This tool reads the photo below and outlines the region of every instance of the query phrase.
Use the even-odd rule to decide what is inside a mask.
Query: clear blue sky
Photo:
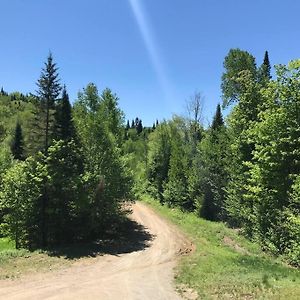
[[[259,1],[255,0],[100,0],[1,0],[0,34],[1,38],[0,63],[0,85],[7,91],[35,92],[35,83],[39,76],[42,65],[51,50],[58,65],[62,82],[66,84],[72,101],[76,99],[78,91],[90,82],[96,83],[100,91],[106,87],[110,88],[120,97],[120,105],[129,119],[139,116],[147,126],[157,119],[169,118],[174,113],[183,113],[185,100],[197,90],[202,92],[205,97],[204,120],[210,120],[220,97],[220,81],[223,61],[230,48],[238,47],[251,53],[256,56],[258,65],[262,62],[264,51],[268,50],[272,64],[285,63],[300,56],[300,29],[299,20],[300,2],[288,0]]]

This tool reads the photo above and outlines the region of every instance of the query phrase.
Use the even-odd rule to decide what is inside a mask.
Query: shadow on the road
[[[119,230],[117,234],[116,233],[109,235],[105,238],[101,240],[94,242],[73,244],[71,245],[52,248],[48,249],[47,251],[50,256],[64,257],[67,259],[76,259],[84,257],[95,257],[99,255],[111,254],[117,256],[121,254],[144,250],[151,245],[151,241],[156,237],[154,235],[150,234],[144,226],[132,220],[128,219],[123,224],[122,229]]]

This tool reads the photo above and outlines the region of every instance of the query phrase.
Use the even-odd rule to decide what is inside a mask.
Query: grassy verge
[[[210,222],[199,218],[195,215],[190,213],[184,213],[177,209],[171,209],[161,205],[156,201],[148,197],[144,197],[143,201],[149,204],[159,213],[177,225],[191,240],[196,246],[196,251],[192,254],[181,259],[177,268],[176,280],[179,286],[182,284],[191,288],[197,291],[200,299],[300,299],[300,271],[288,266],[278,258],[273,257],[261,251],[259,245],[251,242],[239,235],[237,231],[227,228],[224,224],[220,223]]]
[[[25,249],[15,249],[15,244],[7,238],[0,238],[0,280],[9,279],[14,279],[27,274],[42,273],[64,268],[82,260],[86,263],[88,262],[93,263],[95,258],[107,254],[116,255],[140,250],[147,246],[147,241],[151,238],[138,223],[126,218],[122,218],[116,229],[108,231],[101,239],[94,241],[62,245],[44,250],[29,251]]]
[[[70,262],[63,257],[57,257],[49,255],[46,251],[37,251],[31,252],[24,249],[20,249],[16,250],[14,243],[7,238],[0,238],[0,280],[7,279],[14,279],[20,277],[21,275],[32,274],[39,272],[46,272],[58,269],[62,267],[70,264]]]

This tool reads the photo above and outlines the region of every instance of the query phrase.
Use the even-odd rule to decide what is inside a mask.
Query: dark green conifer
[[[258,75],[258,79],[261,84],[265,84],[266,83],[272,78],[271,73],[271,67],[268,54],[268,51],[265,51],[264,59],[262,64],[259,69]]]
[[[221,111],[220,103],[217,106],[212,125],[201,145],[202,167],[203,176],[201,183],[203,193],[202,197],[202,206],[200,212],[201,216],[209,220],[224,220],[225,216],[223,206],[224,208],[225,195],[224,190],[227,184],[227,178],[226,159],[228,148],[228,140]]]
[[[56,107],[56,112],[55,116],[56,120],[55,133],[55,138],[59,140],[70,140],[73,136],[74,138],[74,126],[72,118],[72,110],[68,94],[66,90],[66,86],[64,86],[63,89],[62,93],[62,97]]]
[[[41,107],[41,117],[44,117],[43,123],[44,151],[47,155],[48,148],[50,143],[50,136],[52,135],[53,127],[53,121],[51,117],[53,111],[55,107],[55,102],[59,95],[61,90],[61,86],[59,82],[58,73],[58,69],[53,61],[52,53],[50,53],[45,64],[45,66],[42,70],[40,77],[37,83],[38,89],[37,93],[40,101]]]
[[[140,119],[139,118],[136,126],[137,135],[138,134],[140,134],[143,130],[142,120]]]
[[[48,151],[54,131],[54,124],[55,103],[59,95],[61,90],[61,86],[59,82],[59,78],[58,69],[53,61],[52,53],[50,53],[45,64],[44,68],[42,70],[40,77],[37,82],[38,89],[37,93],[39,102],[39,109],[36,115],[36,123],[38,127],[39,134],[43,141],[43,151],[48,158]],[[44,182],[43,190],[41,198],[40,216],[41,222],[41,243],[44,248],[48,245],[48,229],[49,221],[50,217],[48,209],[49,203],[49,193],[47,185],[47,177]]]
[[[272,78],[271,73],[271,67],[268,54],[268,51],[265,51],[264,61],[263,62],[262,66],[263,70],[263,74],[265,78],[270,79]]]
[[[220,104],[218,104],[216,110],[216,112],[214,116],[211,128],[214,130],[216,130],[225,124],[224,123],[224,122],[221,111],[221,107]]]
[[[22,160],[24,160],[24,143],[23,139],[22,128],[19,122],[17,122],[15,129],[15,131],[11,147],[11,151],[15,159]]]
[[[127,130],[131,129],[130,128],[130,125],[129,120],[127,120],[126,129]]]

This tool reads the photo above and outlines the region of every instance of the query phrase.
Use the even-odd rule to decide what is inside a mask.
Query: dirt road
[[[142,225],[144,240],[139,242],[140,246],[127,253],[112,255],[99,256],[91,261],[82,262],[66,269],[49,273],[26,277],[13,281],[8,280],[0,281],[0,299],[85,299],[106,299],[113,300],[130,299],[151,300],[162,299],[181,299],[176,292],[173,284],[174,268],[179,253],[190,247],[190,243],[186,240],[184,236],[165,220],[152,211],[149,207],[141,203],[135,203],[133,207],[132,219]]]

